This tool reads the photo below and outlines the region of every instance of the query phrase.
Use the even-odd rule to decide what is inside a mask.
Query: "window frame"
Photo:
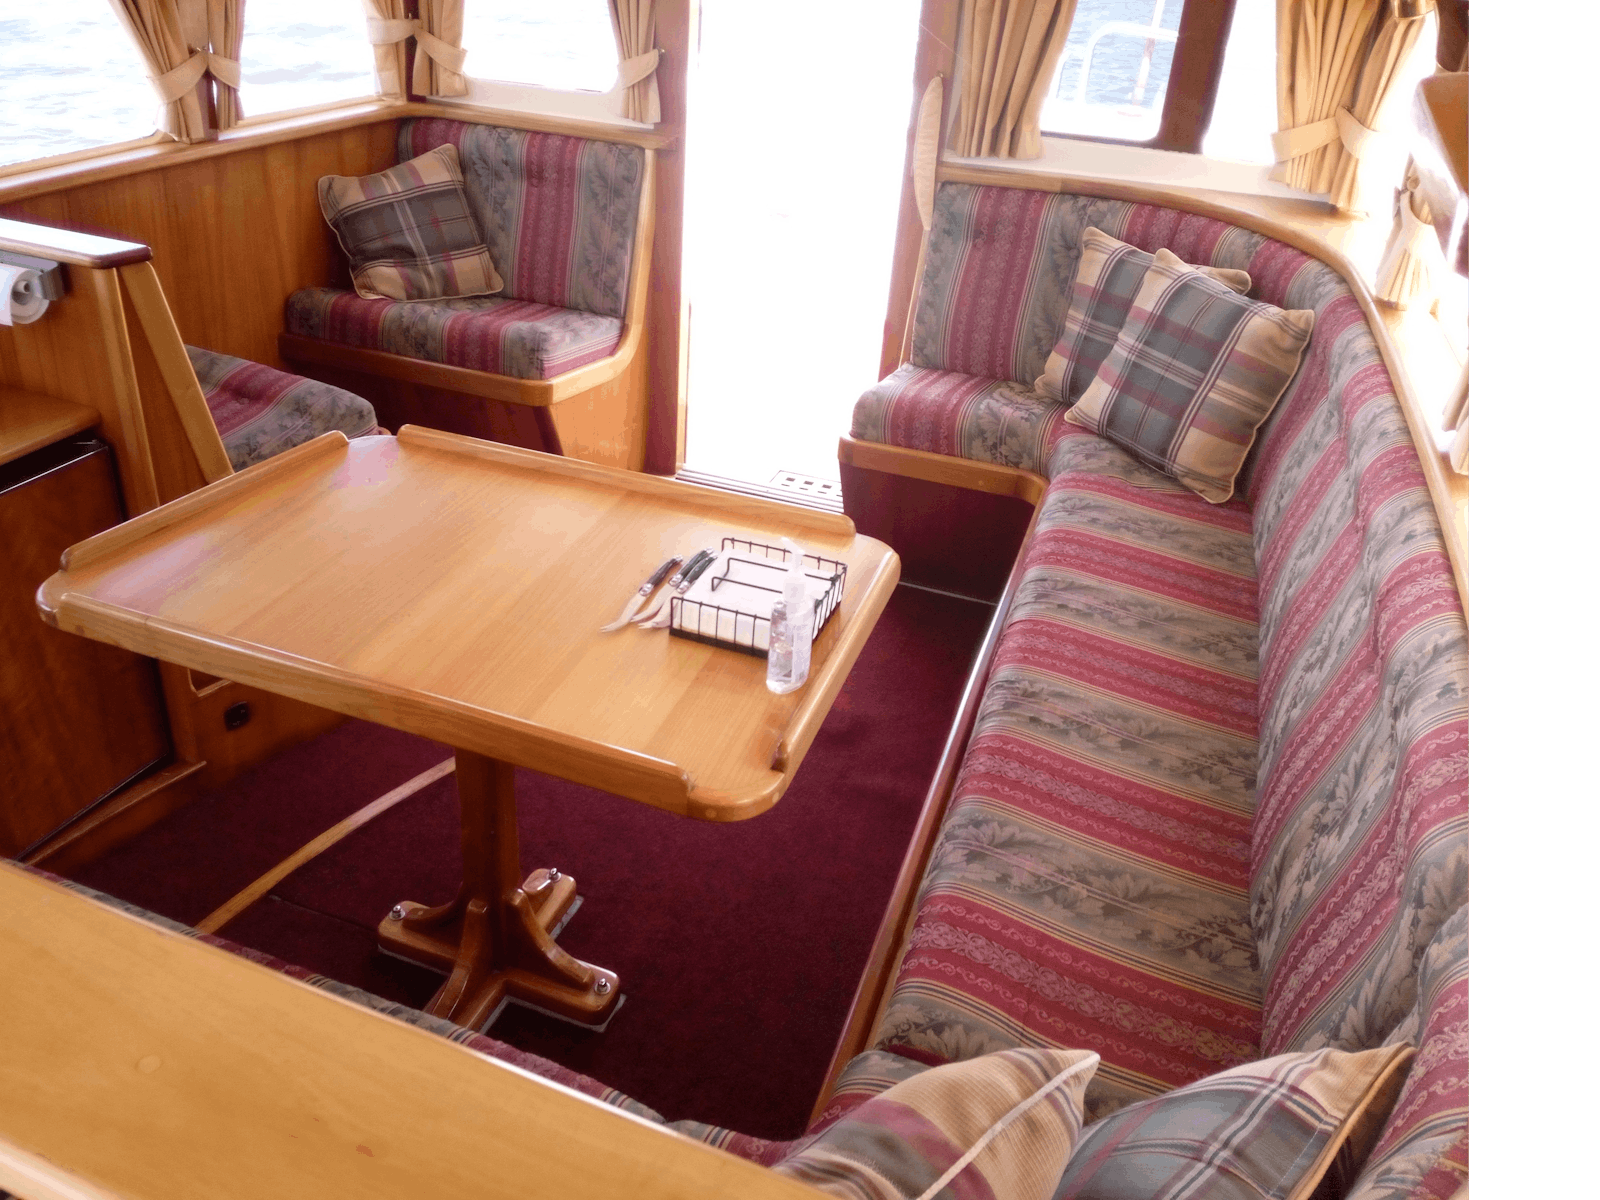
[[[1186,0],[1180,18],[1160,124],[1154,137],[1140,140],[1053,130],[1040,130],[1044,137],[1122,145],[1199,154],[1214,111],[1236,0]],[[1060,60],[1054,66],[1052,78],[1059,77]]]

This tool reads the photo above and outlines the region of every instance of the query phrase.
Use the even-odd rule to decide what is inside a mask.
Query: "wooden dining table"
[[[332,432],[72,546],[37,595],[42,617],[62,629],[446,743],[455,747],[464,869],[459,893],[445,905],[398,902],[377,930],[383,949],[448,972],[428,1011],[480,1029],[511,999],[590,1026],[604,1026],[622,996],[616,974],[566,954],[553,938],[576,901],[576,881],[553,868],[521,868],[513,768],[526,767],[704,821],[735,821],[757,816],[782,797],[899,578],[897,555],[838,515],[409,426],[396,435],[355,439]],[[727,537],[770,543],[785,537],[848,568],[842,601],[814,644],[810,682],[790,695],[767,690],[763,658],[639,627],[600,632],[662,559],[718,545]]]

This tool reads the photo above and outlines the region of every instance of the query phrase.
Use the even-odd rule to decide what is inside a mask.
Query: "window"
[[[1046,97],[1041,128],[1053,132],[1145,142],[1159,133],[1184,0],[1079,0],[1053,87]]]
[[[605,92],[615,83],[618,54],[607,5],[601,0],[469,0],[464,13],[463,45],[467,51],[466,72],[471,78],[537,85],[551,89]]]
[[[365,96],[375,92],[373,52],[367,40],[365,12],[357,0],[251,0],[246,5],[241,55],[241,104],[246,118]]]
[[[144,137],[157,131],[160,107],[139,55],[106,0],[55,0],[48,4],[10,5],[0,17],[0,78],[6,85],[0,93],[0,165],[27,161]]]
[[[1201,147],[1207,157],[1256,164],[1272,163],[1271,135],[1277,128],[1276,41],[1276,6],[1273,0],[1236,0],[1214,110]]]

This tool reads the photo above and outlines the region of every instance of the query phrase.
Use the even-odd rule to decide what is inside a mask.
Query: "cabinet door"
[[[93,439],[58,444],[7,465],[0,474],[0,855],[14,856],[167,755],[169,745],[157,671],[153,660],[44,625],[34,607],[37,587],[57,569],[62,550],[122,520],[109,450]]]

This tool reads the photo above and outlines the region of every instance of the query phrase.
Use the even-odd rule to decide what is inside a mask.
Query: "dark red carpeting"
[[[702,824],[533,772],[517,773],[524,869],[553,865],[576,876],[584,902],[560,939],[568,951],[618,971],[627,998],[606,1033],[596,1034],[510,1006],[488,1032],[618,1087],[673,1118],[694,1117],[765,1137],[794,1137],[809,1115],[990,610],[986,605],[903,587],[898,589],[783,801],[767,814],[735,825]],[[377,726],[353,722],[279,756],[75,874],[85,883],[192,924],[282,858],[350,812],[448,756],[444,746]],[[378,953],[374,926],[396,899],[438,903],[452,895],[461,870],[453,776],[414,795],[297,872],[220,932],[229,938],[405,1003],[424,1005],[442,977]]]

